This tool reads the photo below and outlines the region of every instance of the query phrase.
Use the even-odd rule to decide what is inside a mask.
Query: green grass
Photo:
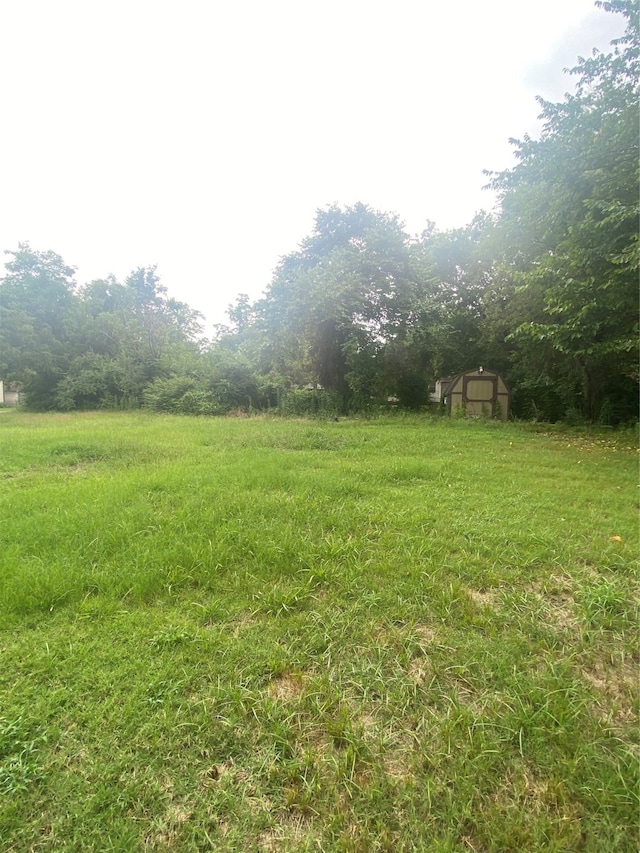
[[[635,851],[638,840],[637,455],[633,436],[418,418],[330,423],[262,419],[189,419],[126,414],[33,415],[0,413],[0,846],[3,851],[460,851]]]

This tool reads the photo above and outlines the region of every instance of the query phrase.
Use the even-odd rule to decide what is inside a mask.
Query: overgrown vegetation
[[[418,410],[428,402],[430,382],[483,364],[502,373],[514,389],[513,412],[520,418],[620,426],[638,419],[638,58],[640,50],[638,0],[614,0],[597,4],[626,18],[627,30],[608,53],[580,59],[573,72],[577,90],[559,103],[541,102],[543,128],[539,139],[513,140],[518,165],[488,178],[501,199],[498,213],[480,213],[468,227],[442,233],[433,228],[416,237],[407,234],[397,216],[359,205],[318,210],[313,232],[280,263],[263,298],[252,305],[242,294],[229,310],[230,325],[209,342],[200,339],[198,314],[168,296],[152,268],[136,270],[123,284],[112,277],[77,288],[72,270],[54,252],[36,252],[25,244],[15,251],[0,286],[0,378],[21,383],[29,406],[37,410],[147,407],[158,412],[214,415],[237,409],[353,413],[379,409],[391,397],[403,408]]]
[[[638,813],[637,465],[634,434],[414,417],[356,421],[168,417],[129,413],[31,415],[7,410],[0,416],[2,524],[0,528],[0,834],[3,850],[350,851],[636,851]]]

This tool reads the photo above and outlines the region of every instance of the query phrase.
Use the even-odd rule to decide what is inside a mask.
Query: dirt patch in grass
[[[385,775],[392,781],[401,782],[405,783],[415,781],[415,777],[412,771],[406,755],[393,751],[387,751],[383,757],[382,764]]]
[[[595,580],[600,578],[602,574],[598,570],[596,566],[591,563],[587,561],[582,560],[578,560],[578,563],[581,567],[581,572],[585,579],[590,580]]]
[[[203,783],[205,786],[209,786],[217,784],[224,778],[234,775],[236,771],[233,761],[230,760],[219,764],[215,764],[208,768],[203,775]]]
[[[498,606],[499,596],[499,590],[491,589],[478,590],[470,588],[467,588],[467,592],[475,604],[482,607],[488,607],[495,610]]]
[[[365,713],[358,715],[358,721],[362,729],[365,738],[372,739],[378,732],[380,727],[377,718],[371,713]]]
[[[253,815],[271,812],[273,805],[270,799],[260,791],[260,786],[250,772],[236,765],[233,760],[229,760],[209,767],[202,776],[202,786],[206,788],[213,788],[219,785],[224,787],[231,795],[232,791],[241,796],[243,802],[250,810]]]
[[[463,835],[460,839],[465,846],[465,850],[473,851],[473,853],[485,853],[487,848],[478,839],[471,835]]]
[[[232,630],[234,638],[238,638],[242,633],[258,624],[260,620],[254,616],[249,614],[247,614],[234,621]]]
[[[528,766],[516,765],[507,770],[503,777],[499,779],[493,792],[479,802],[480,821],[470,820],[467,834],[477,851],[495,849],[492,825],[500,814],[508,817],[508,833],[511,843],[507,847],[505,835],[501,836],[502,845],[499,849],[539,849],[530,845],[535,837],[536,826],[540,820],[549,827],[553,827],[559,841],[558,850],[578,850],[584,847],[582,833],[580,806],[571,797],[562,779],[544,776]],[[539,835],[536,841],[539,845],[542,839]]]
[[[438,641],[438,633],[433,627],[425,624],[416,624],[413,628],[414,633],[424,642],[429,645],[435,645]]]
[[[172,804],[168,810],[164,820],[166,827],[161,829],[145,838],[143,847],[153,849],[151,850],[166,848],[173,849],[177,843],[180,827],[192,817],[192,810],[188,809],[182,804]]]
[[[267,692],[270,698],[285,702],[290,702],[299,700],[303,693],[302,675],[288,673],[280,676],[272,680],[267,687]]]
[[[249,808],[252,814],[256,815],[270,812],[273,807],[271,800],[259,790],[259,785],[251,773],[235,764],[233,760],[229,760],[209,767],[202,776],[202,785],[206,788],[212,788],[218,785],[224,786],[228,791],[234,790],[241,795],[242,800]]]
[[[549,616],[553,627],[565,630],[573,630],[578,626],[579,620],[575,612],[574,607],[575,602],[573,596],[567,592],[563,592],[550,595],[544,598],[545,609]]]
[[[283,832],[280,830],[271,829],[261,832],[257,840],[258,850],[267,853],[273,853],[282,849],[282,845],[285,840]]]
[[[433,669],[430,663],[427,659],[420,657],[414,659],[410,662],[408,671],[410,677],[415,684],[420,687],[432,680],[433,676]]]
[[[457,681],[454,688],[456,701],[460,707],[467,707],[472,711],[478,713],[482,710],[482,706],[475,691],[466,683],[459,681]]]
[[[414,782],[416,778],[413,766],[413,752],[415,744],[412,738],[406,734],[401,733],[395,738],[393,743],[387,743],[381,757],[382,768],[385,774],[391,781],[400,782]]]
[[[571,802],[566,789],[562,781],[558,779],[546,778],[534,772],[532,768],[525,766],[508,770],[495,791],[492,799],[499,805],[505,805],[511,803],[526,807],[531,814],[550,813],[557,815],[562,815],[562,821],[569,822],[576,819],[578,809],[577,805]]]
[[[621,662],[598,661],[583,668],[581,673],[595,689],[598,697],[595,704],[596,713],[602,719],[607,720],[616,725],[637,724],[637,715],[633,708],[633,704],[638,695],[640,686],[640,669],[637,661],[628,658]]]
[[[257,840],[257,849],[262,853],[278,853],[278,851],[299,849],[310,834],[310,823],[302,817],[288,818],[281,819],[280,824],[261,832]]]
[[[571,579],[566,576],[553,575],[543,582],[526,586],[525,591],[535,597],[542,607],[542,617],[544,622],[554,629],[574,631],[578,628],[580,621],[575,609],[575,601]]]

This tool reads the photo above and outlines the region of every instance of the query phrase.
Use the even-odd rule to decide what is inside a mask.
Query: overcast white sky
[[[204,313],[209,323],[225,322],[225,309],[241,291],[256,299],[267,286],[278,259],[293,250],[311,229],[316,208],[359,201],[400,215],[411,233],[420,232],[429,219],[442,229],[467,224],[476,212],[493,206],[482,169],[500,170],[513,164],[508,138],[538,133],[536,93],[556,101],[573,85],[561,70],[598,45],[603,50],[622,29],[622,18],[594,9],[593,0],[241,0],[0,0],[0,84],[2,127],[0,133],[0,250],[15,249],[21,240],[40,250],[53,249],[76,268],[79,284],[112,272],[122,280],[134,267],[155,264],[168,292]]]

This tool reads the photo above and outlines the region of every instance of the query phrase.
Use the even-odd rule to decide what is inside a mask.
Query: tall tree
[[[346,408],[355,393],[364,398],[375,392],[372,381],[376,372],[371,366],[386,341],[400,334],[414,296],[416,281],[407,237],[397,217],[374,210],[362,203],[344,209],[334,206],[317,212],[314,230],[297,251],[282,259],[258,312],[271,342],[271,356],[274,367],[295,382],[316,382],[340,395]]]
[[[74,269],[65,264],[61,257],[52,251],[40,252],[32,249],[28,243],[21,243],[17,250],[6,252],[12,258],[5,264],[7,273],[0,281],[0,375],[5,379],[19,381],[33,405],[44,409],[54,405],[56,384],[64,374],[69,362],[71,342],[77,326],[77,300],[75,293]]]
[[[479,212],[468,226],[440,233],[432,229],[424,234],[416,249],[422,257],[423,281],[431,284],[426,288],[427,302],[430,306],[426,322],[431,340],[433,368],[437,375],[453,375],[472,366],[487,364],[503,370],[503,359],[499,349],[492,345],[486,334],[486,315],[485,302],[487,290],[492,284],[494,261],[489,252],[494,224],[493,218],[488,214]]]
[[[611,53],[596,52],[570,70],[577,78],[576,92],[557,104],[540,100],[544,124],[540,138],[514,141],[518,163],[514,168],[492,176],[492,185],[501,194],[502,210],[499,226],[503,241],[503,274],[512,281],[515,293],[525,290],[530,294],[527,303],[536,310],[524,317],[513,335],[525,345],[527,340],[553,352],[556,379],[564,384],[565,403],[578,402],[589,419],[597,418],[612,394],[637,393],[638,287],[638,98],[640,42],[638,31],[638,0],[618,0],[597,5],[625,16],[627,24],[625,35],[614,42]]]

